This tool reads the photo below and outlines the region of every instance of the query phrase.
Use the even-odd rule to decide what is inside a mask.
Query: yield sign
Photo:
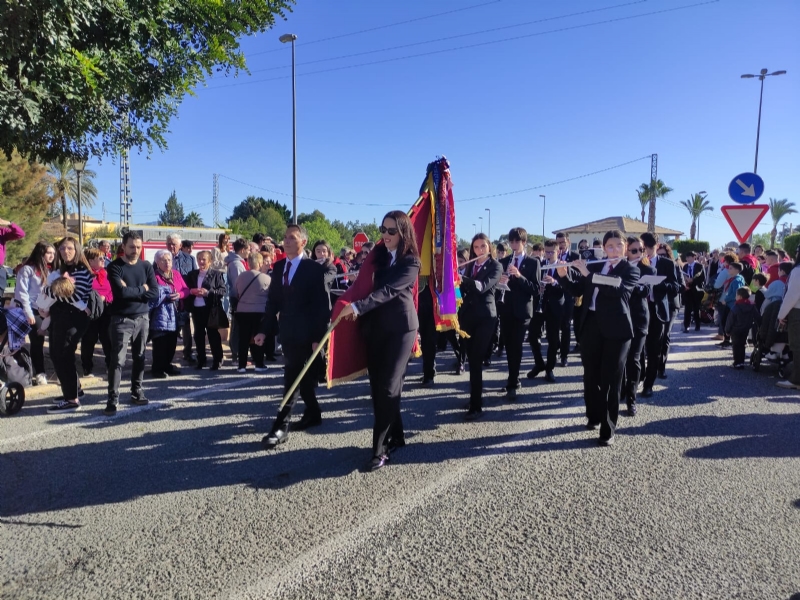
[[[769,205],[760,205],[751,204],[747,205],[727,205],[721,207],[721,211],[740,243],[744,243],[748,239],[769,209]]]

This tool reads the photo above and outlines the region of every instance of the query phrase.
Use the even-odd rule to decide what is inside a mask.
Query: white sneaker
[[[775,361],[779,359],[779,355],[773,352],[770,352],[763,357],[768,360]]]
[[[787,380],[781,380],[776,383],[776,386],[783,389],[800,389],[800,385],[795,384]]]
[[[246,368],[238,368],[237,371],[237,373],[246,373]]]
[[[48,383],[45,374],[41,373],[35,376],[33,381],[34,385],[45,385]]]

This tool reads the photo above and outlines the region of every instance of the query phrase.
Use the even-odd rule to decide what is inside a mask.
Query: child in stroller
[[[0,308],[0,414],[13,415],[20,411],[25,401],[25,387],[31,385],[33,373],[30,357],[24,350],[25,337],[30,332],[30,326],[24,312],[21,308]]]
[[[784,371],[792,359],[788,344],[788,332],[779,330],[777,316],[782,304],[783,295],[785,291],[785,283],[776,280],[765,289],[765,299],[762,305],[762,313],[761,324],[758,330],[755,349],[751,356],[750,362],[755,371],[759,371],[762,363],[766,362],[777,366],[779,376],[785,377]]]

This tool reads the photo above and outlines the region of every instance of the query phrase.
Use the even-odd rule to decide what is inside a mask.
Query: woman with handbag
[[[154,378],[164,379],[171,375],[175,376],[181,374],[179,369],[172,364],[176,349],[178,333],[183,324],[179,318],[183,311],[182,305],[183,301],[189,294],[189,289],[178,271],[173,269],[172,254],[169,250],[159,250],[155,256],[155,274],[158,285],[158,298],[150,303],[150,330],[149,334],[152,341],[152,369],[151,373]]]
[[[211,370],[218,370],[223,360],[223,352],[219,329],[225,329],[229,327],[228,319],[222,304],[222,299],[228,294],[222,271],[210,268],[213,259],[211,251],[200,251],[197,256],[198,269],[192,271],[187,275],[186,280],[190,295],[186,297],[194,326],[194,338],[197,354],[197,362],[196,369],[203,369],[206,365],[206,349],[205,340],[207,335],[213,361]]]
[[[242,272],[236,280],[236,293],[239,300],[236,309],[235,318],[240,329],[238,353],[238,373],[245,373],[249,349],[257,372],[267,371],[264,362],[265,351],[264,347],[253,344],[251,340],[258,332],[265,312],[271,278],[260,270],[263,264],[263,256],[259,253],[251,253],[248,258],[248,265],[250,270]]]

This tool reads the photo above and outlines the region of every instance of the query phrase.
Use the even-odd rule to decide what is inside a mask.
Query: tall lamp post
[[[86,166],[86,160],[81,158],[77,158],[72,161],[73,170],[76,172],[77,180],[77,196],[78,218],[78,239],[80,244],[83,244],[82,204],[81,183],[81,176]]]
[[[543,207],[542,228],[542,237],[546,239],[545,230],[545,220],[546,200],[546,196],[544,195],[539,195],[543,200]]]
[[[491,209],[489,208],[484,208],[486,209],[484,210],[488,212],[488,236],[491,242]]]
[[[285,34],[279,37],[279,41],[283,43],[291,43],[292,55],[292,103],[293,107],[292,114],[293,144],[292,142],[293,152],[293,206],[292,223],[297,225],[297,168],[296,145],[296,88],[295,65],[295,41],[298,37],[294,34]]]
[[[702,215],[698,215],[697,220],[697,239],[700,240],[700,216]],[[701,191],[697,193],[699,194],[697,195],[707,195],[707,191]],[[706,196],[703,196],[703,200],[705,200]]]
[[[474,236],[477,232],[477,228],[476,224],[473,224],[473,234]]]
[[[479,217],[480,225],[480,232],[483,233],[483,217],[481,216]]]
[[[765,68],[761,70],[759,75],[749,74],[745,74],[741,75],[741,78],[758,78],[761,82],[758,118],[757,135],[755,155],[754,173],[757,173],[758,153],[759,149],[761,116],[762,110],[763,95],[764,81],[766,77],[786,74],[786,70],[781,70],[770,73],[768,73],[768,69]]]

